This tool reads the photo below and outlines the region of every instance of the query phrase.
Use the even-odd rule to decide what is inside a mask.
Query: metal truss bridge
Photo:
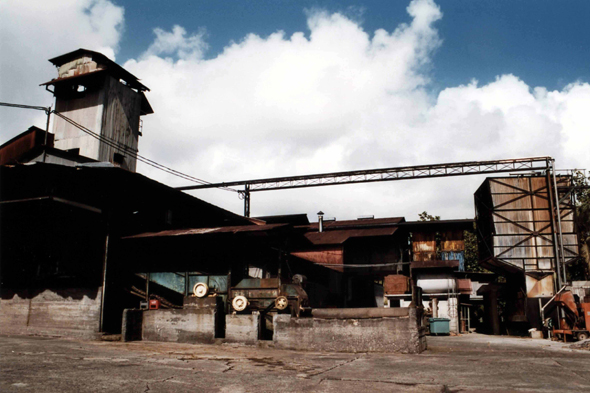
[[[224,188],[236,186],[245,186],[243,193],[259,191],[312,187],[346,184],[390,181],[410,179],[444,177],[527,171],[545,171],[551,168],[554,161],[552,157],[536,157],[530,158],[484,161],[477,161],[441,164],[412,166],[350,171],[308,175],[270,178],[253,180],[237,181],[178,187],[179,190],[191,190],[213,188]]]

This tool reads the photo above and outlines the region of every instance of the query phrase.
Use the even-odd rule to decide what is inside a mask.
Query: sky
[[[558,168],[590,168],[590,38],[586,26],[590,1],[499,0],[293,1],[206,1],[5,0],[0,4],[0,102],[50,106],[54,97],[38,85],[55,77],[56,69],[46,60],[81,47],[104,53],[142,80],[152,90],[147,95],[155,113],[145,117],[139,146],[141,155],[193,176],[213,182],[435,163],[543,156],[555,156]],[[252,194],[252,216],[306,212],[312,221],[319,210],[338,219],[353,219],[360,215],[401,216],[414,221],[422,210],[448,219],[474,216],[473,194],[485,177],[475,176],[262,192]],[[45,127],[44,113],[0,107],[0,144],[33,125]],[[240,214],[243,208],[235,193],[218,190],[191,191],[192,195]],[[184,181],[140,164],[137,171],[171,186],[189,185]]]

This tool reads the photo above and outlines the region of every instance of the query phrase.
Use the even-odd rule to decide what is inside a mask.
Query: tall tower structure
[[[98,135],[109,143],[104,142],[57,116],[54,117],[53,132],[55,136],[54,147],[71,152],[100,161],[110,162],[125,169],[136,172],[136,156],[138,149],[138,140],[141,135],[140,124],[140,116],[154,113],[144,93],[149,90],[146,86],[139,82],[138,78],[102,54],[91,50],[79,49],[74,51],[48,60],[58,68],[58,77],[43,84],[56,97],[55,110]]]

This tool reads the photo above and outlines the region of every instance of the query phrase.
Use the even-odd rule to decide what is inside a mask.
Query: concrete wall
[[[293,318],[289,315],[279,314],[274,317],[274,332],[273,341],[277,347],[282,348],[301,350],[313,350],[347,352],[382,352],[419,353],[426,349],[425,329],[419,327],[416,315],[416,309],[410,307],[408,316],[402,317],[326,319],[314,318]]]
[[[190,309],[170,309],[148,310],[143,312],[143,324],[142,339],[150,341],[159,341],[193,343],[199,342],[204,343],[213,342],[215,338],[215,309],[202,309],[192,308]]]
[[[3,288],[0,303],[0,334],[32,334],[58,336],[68,336],[88,338],[94,338],[99,337],[101,300],[101,288],[92,289],[80,288],[72,288],[70,289],[46,289],[38,293],[33,293],[29,291],[13,291]]]
[[[250,314],[245,315],[239,314],[230,314],[225,316],[226,327],[225,336],[227,342],[237,342],[251,344],[255,344],[258,340],[260,321],[260,315],[257,311]]]

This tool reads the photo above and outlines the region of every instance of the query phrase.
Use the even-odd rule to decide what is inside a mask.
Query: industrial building
[[[137,78],[98,52],[81,49],[49,60],[58,68],[58,77],[43,84],[57,98],[53,133],[33,127],[0,146],[0,215],[0,333],[68,335],[99,337],[106,333],[122,333],[122,338],[187,342],[212,342],[217,339],[250,343],[271,339],[278,347],[321,350],[422,352],[426,347],[425,336],[431,321],[448,320],[447,333],[469,333],[473,328],[497,334],[537,327],[542,330],[543,308],[566,283],[565,265],[579,258],[569,177],[556,175],[549,157],[382,169],[202,185],[174,189],[135,173],[142,116],[153,112],[144,92],[150,91]],[[326,219],[320,210],[316,223],[303,214],[249,218],[252,192],[288,188],[476,174],[494,174],[523,171],[521,175],[487,178],[475,194],[476,220],[447,220],[407,222],[404,217],[377,218],[365,216],[355,220]],[[243,185],[244,216],[237,215],[181,192],[188,189],[235,186]],[[492,272],[466,272],[465,232],[477,232],[481,265]],[[498,311],[498,299],[511,300],[501,316]]]

